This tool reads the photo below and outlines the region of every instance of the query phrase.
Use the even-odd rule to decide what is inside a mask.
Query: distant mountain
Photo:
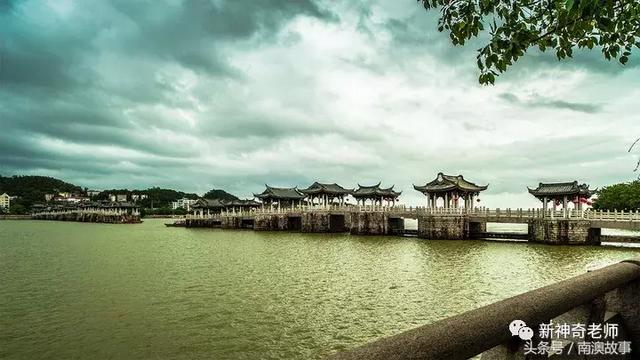
[[[39,176],[16,176],[6,177],[0,176],[0,195],[5,192],[11,196],[17,196],[21,199],[19,201],[25,205],[29,205],[35,202],[43,202],[45,199],[45,194],[64,192],[75,193],[83,193],[84,191],[82,187],[59,180],[51,177]]]
[[[210,199],[215,199],[231,201],[232,200],[239,200],[239,198],[223,190],[219,189],[212,189],[203,195],[203,198]]]

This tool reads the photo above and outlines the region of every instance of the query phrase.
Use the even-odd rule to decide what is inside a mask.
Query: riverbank
[[[0,220],[30,220],[32,219],[31,215],[0,215]]]

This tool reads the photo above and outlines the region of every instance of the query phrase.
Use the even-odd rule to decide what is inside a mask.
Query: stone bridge
[[[188,227],[203,227],[244,228],[265,231],[339,232],[347,232],[360,235],[388,235],[401,233],[405,219],[413,219],[418,221],[417,237],[438,240],[457,240],[479,238],[487,235],[486,223],[516,223],[527,224],[528,232],[526,237],[529,241],[554,244],[599,244],[601,240],[601,228],[640,230],[640,212],[630,212],[583,210],[501,209],[477,208],[473,209],[451,208],[437,208],[394,206],[328,206],[324,207],[306,206],[299,206],[292,208],[272,208],[256,209],[244,212],[223,212],[215,215],[187,216],[184,224]]]

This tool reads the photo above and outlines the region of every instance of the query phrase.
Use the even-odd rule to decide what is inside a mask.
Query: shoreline
[[[30,220],[32,219],[31,215],[0,215],[0,220]]]

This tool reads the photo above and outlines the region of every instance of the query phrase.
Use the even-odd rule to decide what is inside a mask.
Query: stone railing
[[[590,324],[614,324],[620,328],[612,340],[617,344],[628,342],[637,347],[640,342],[640,308],[637,303],[640,296],[640,261],[632,260],[615,264],[563,281],[445,319],[393,336],[381,339],[349,351],[334,354],[330,359],[396,360],[405,359],[467,359],[482,354],[481,359],[524,359],[527,344],[537,346],[541,340],[541,324],[581,324],[585,327]],[[511,334],[509,326],[515,320],[521,320],[531,328],[533,336],[530,344]],[[559,341],[564,354],[573,349],[572,358],[584,358],[576,356],[580,337],[561,338],[557,334],[550,336],[549,341]],[[614,358],[638,358],[637,351],[627,357],[622,356]],[[590,336],[586,341],[598,339]],[[539,357],[547,359],[546,355]]]

